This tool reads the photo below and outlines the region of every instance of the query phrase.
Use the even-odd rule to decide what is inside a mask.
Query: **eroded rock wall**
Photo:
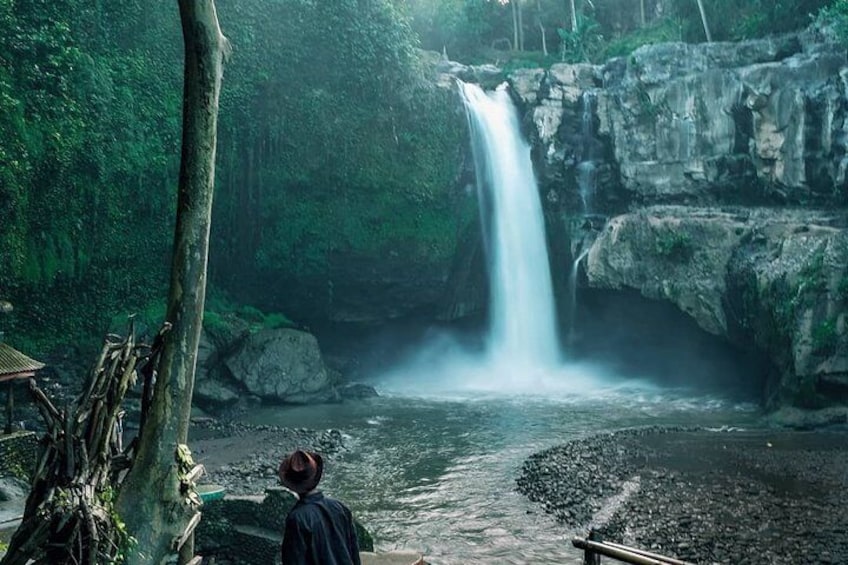
[[[848,62],[845,48],[822,30],[811,29],[799,34],[736,44],[666,44],[643,47],[625,59],[612,60],[605,65],[555,65],[549,69],[523,70],[510,75],[511,89],[524,114],[548,207],[555,209],[575,255],[580,244],[590,249],[585,266],[588,286],[609,289],[636,289],[646,297],[669,301],[694,319],[705,331],[766,353],[776,368],[763,395],[769,405],[792,404],[813,407],[848,402],[848,229],[848,182]]]

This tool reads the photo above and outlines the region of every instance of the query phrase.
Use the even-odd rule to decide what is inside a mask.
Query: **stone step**
[[[422,555],[416,552],[402,551],[395,551],[383,553],[360,552],[362,565],[412,565],[422,559]]]

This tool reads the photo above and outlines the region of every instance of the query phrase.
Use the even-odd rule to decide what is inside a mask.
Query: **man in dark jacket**
[[[316,489],[323,473],[323,459],[318,453],[296,450],[280,463],[279,476],[282,484],[297,494],[299,499],[287,516],[282,546],[282,565],[360,565],[359,549],[351,511],[341,502],[324,495]]]

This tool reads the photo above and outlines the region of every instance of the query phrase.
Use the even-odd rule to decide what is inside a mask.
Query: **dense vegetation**
[[[463,139],[463,119],[450,92],[433,87],[417,46],[439,51],[464,62],[496,62],[506,66],[580,60],[597,61],[657,40],[704,40],[696,0],[575,0],[577,27],[573,29],[568,1],[418,0],[218,0],[219,17],[235,51],[226,71],[221,108],[218,179],[212,245],[212,302],[238,310],[224,299],[288,313],[282,288],[295,279],[332,293],[331,264],[337,256],[380,257],[388,247],[400,245],[412,260],[430,261],[452,255],[463,218],[457,218],[453,199]],[[98,338],[116,316],[139,310],[155,311],[164,298],[172,233],[180,141],[182,53],[176,2],[52,0],[0,0],[0,296],[17,306],[2,328],[32,354],[45,355],[53,342]],[[846,0],[712,0],[704,3],[715,40],[748,38],[805,26],[817,12],[844,24],[848,19]]]
[[[408,0],[407,4],[413,17],[413,25],[425,48],[447,52],[452,59],[488,61],[494,60],[536,63],[541,61],[600,62],[612,56],[624,55],[644,44],[665,41],[699,42],[706,40],[697,0],[574,0],[574,18],[570,0]],[[831,0],[703,0],[705,15],[714,41],[730,41],[754,38],[805,27],[823,7],[838,3]]]
[[[213,297],[262,272],[268,281],[323,270],[332,251],[375,253],[388,238],[414,238],[422,254],[451,253],[455,231],[443,211],[456,173],[462,122],[445,93],[428,86],[408,23],[388,1],[358,2],[219,0],[220,20],[236,51],[227,69],[221,108],[218,185],[213,242]],[[97,339],[108,327],[113,316],[141,310],[154,313],[165,294],[179,159],[182,63],[181,40],[176,3],[0,0],[0,249],[0,295],[17,306],[4,328],[34,354],[45,355],[50,344],[69,336]],[[257,297],[235,296],[248,304]]]

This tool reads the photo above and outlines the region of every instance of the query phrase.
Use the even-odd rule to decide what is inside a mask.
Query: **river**
[[[583,395],[508,395],[466,392],[421,394],[419,390],[383,390],[379,398],[342,404],[278,409],[265,407],[250,413],[251,422],[320,429],[335,428],[344,431],[345,450],[328,458],[322,487],[328,493],[345,501],[372,534],[378,551],[401,549],[422,551],[433,564],[487,563],[579,563],[581,554],[570,546],[570,533],[515,490],[515,480],[527,455],[573,439],[601,432],[636,426],[662,425],[753,426],[759,414],[753,405],[687,391],[665,390],[643,385],[625,388],[607,388]]]

